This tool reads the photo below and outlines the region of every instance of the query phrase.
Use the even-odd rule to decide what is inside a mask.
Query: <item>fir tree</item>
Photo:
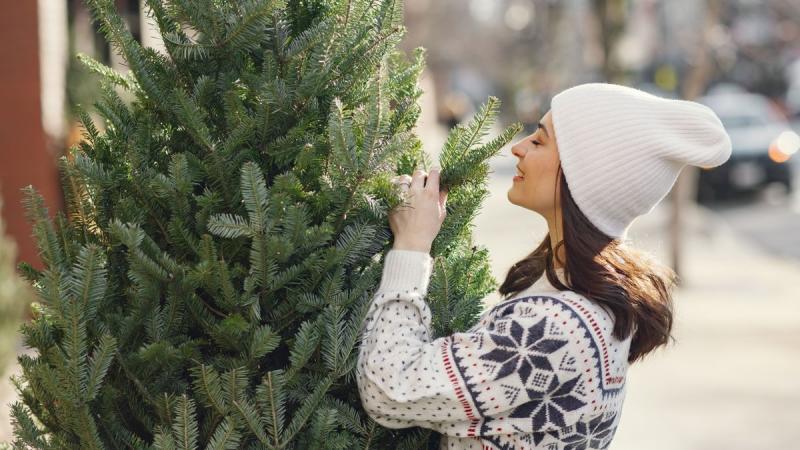
[[[27,187],[26,206],[46,269],[40,272],[25,264],[19,267],[38,292],[34,320],[22,328],[27,343],[39,356],[18,358],[24,374],[14,382],[22,397],[13,410],[16,448],[251,449],[423,448],[436,442],[428,429],[391,430],[380,427],[361,410],[354,375],[359,336],[366,311],[381,278],[382,256],[393,244],[386,213],[401,201],[391,177],[431,165],[412,129],[419,115],[417,80],[424,66],[424,49],[416,49],[411,59],[395,48],[404,34],[401,2],[392,0],[148,0],[168,54],[143,47],[132,38],[110,0],[86,0],[107,39],[125,59],[131,72],[121,74],[84,55],[81,61],[102,76],[103,99],[93,105],[105,121],[103,133],[82,112],[85,140],[60,161],[68,208],[51,221],[36,190]],[[447,219],[431,249],[436,261],[428,298],[434,312],[436,336],[463,330],[475,323],[483,297],[496,287],[485,250],[472,245],[470,225],[487,193],[488,161],[522,128],[515,123],[493,139],[483,142],[500,104],[492,96],[469,123],[451,130],[440,159],[442,188],[449,190]]]

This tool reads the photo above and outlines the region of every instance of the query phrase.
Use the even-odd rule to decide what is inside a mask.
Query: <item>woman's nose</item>
[[[525,151],[521,149],[518,145],[514,145],[511,149],[512,154],[522,159],[525,155]]]

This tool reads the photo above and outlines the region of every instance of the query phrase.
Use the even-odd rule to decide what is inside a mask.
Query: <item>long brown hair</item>
[[[672,269],[660,263],[646,253],[631,247],[623,241],[609,237],[593,225],[579,209],[572,197],[565,177],[559,165],[558,173],[563,225],[563,239],[551,251],[551,239],[549,233],[535,250],[523,259],[512,266],[498,291],[507,299],[530,286],[544,274],[552,285],[560,290],[571,290],[599,304],[613,313],[614,327],[613,335],[623,341],[633,332],[628,359],[630,364],[658,347],[668,343],[673,323],[672,291],[676,285],[677,275]],[[566,261],[558,261],[564,269],[564,277],[569,286],[563,285],[554,270],[554,252],[557,258],[561,246],[565,247]]]

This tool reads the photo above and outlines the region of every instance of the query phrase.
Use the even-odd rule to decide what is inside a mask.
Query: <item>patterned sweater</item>
[[[512,298],[503,300],[487,310],[470,330],[431,340],[431,312],[425,300],[432,268],[432,257],[424,252],[391,249],[386,255],[381,282],[370,307],[362,337],[357,367],[357,381],[363,407],[374,420],[388,428],[425,427],[442,433],[441,449],[506,449],[591,450],[608,448],[618,426],[625,393],[625,382],[630,337],[621,342],[612,336],[613,314],[573,291],[557,291],[544,275],[530,287]],[[563,269],[557,269],[559,279],[564,280]]]

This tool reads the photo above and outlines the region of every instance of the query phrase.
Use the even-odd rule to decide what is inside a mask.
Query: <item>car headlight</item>
[[[785,130],[771,143],[769,150],[769,155],[772,160],[778,163],[786,162],[795,153],[800,149],[800,137],[796,132],[789,130]]]

